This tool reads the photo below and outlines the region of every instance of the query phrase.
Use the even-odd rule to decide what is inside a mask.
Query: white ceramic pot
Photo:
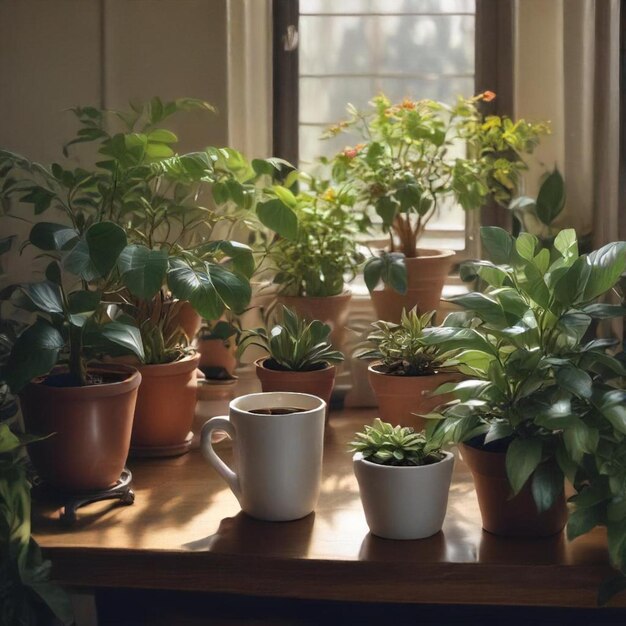
[[[455,455],[449,452],[444,452],[444,459],[437,463],[421,466],[386,466],[364,460],[361,453],[354,454],[353,465],[368,526],[373,534],[383,538],[408,540],[426,538],[440,531],[445,517]]]

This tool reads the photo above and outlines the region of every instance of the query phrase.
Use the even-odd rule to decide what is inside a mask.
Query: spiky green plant
[[[438,345],[425,345],[424,340],[425,329],[431,326],[435,311],[427,312],[419,316],[415,308],[408,313],[403,310],[400,324],[380,320],[371,325],[377,330],[368,335],[367,339],[374,347],[357,354],[360,359],[376,359],[381,361],[380,371],[388,374],[414,376],[432,375],[447,366],[449,353],[442,351]]]
[[[381,465],[394,466],[418,466],[431,464],[440,461],[443,457],[439,447],[427,441],[423,433],[416,433],[413,428],[407,427],[395,426],[376,418],[371,426],[365,424],[364,431],[355,433],[355,440],[349,444],[351,452],[360,452],[365,460]]]
[[[268,353],[270,358],[266,365],[273,369],[289,371],[310,371],[323,368],[326,364],[340,363],[344,358],[343,354],[333,348],[329,338],[331,330],[330,326],[318,320],[308,322],[297,316],[295,312],[283,306],[282,311],[282,322],[275,325],[269,332],[264,328],[251,329],[242,333],[238,347],[239,357],[251,345],[256,345]]]

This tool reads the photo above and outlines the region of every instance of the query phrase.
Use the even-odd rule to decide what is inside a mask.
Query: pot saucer
[[[131,446],[129,455],[134,458],[159,458],[180,456],[188,452],[191,446],[193,438],[193,432],[190,431],[183,442],[178,444],[166,446]]]

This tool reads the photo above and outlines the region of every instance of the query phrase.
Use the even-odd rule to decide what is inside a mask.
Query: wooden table
[[[595,607],[598,584],[612,572],[608,564],[605,533],[599,528],[571,543],[563,535],[537,540],[504,539],[482,531],[472,479],[463,462],[457,460],[443,532],[422,541],[390,541],[371,536],[366,525],[346,444],[355,431],[374,417],[374,410],[350,410],[333,415],[327,436],[321,497],[315,513],[296,522],[270,523],[257,521],[241,514],[235,497],[196,451],[175,459],[131,461],[137,502],[128,508],[99,502],[79,511],[77,524],[68,530],[59,523],[57,511],[34,508],[34,535],[54,565],[54,577],[62,583],[83,588],[116,587],[221,592],[285,598],[356,601],[582,607]],[[232,461],[229,440],[217,445],[226,461]],[[626,607],[626,593],[613,600],[614,607]]]

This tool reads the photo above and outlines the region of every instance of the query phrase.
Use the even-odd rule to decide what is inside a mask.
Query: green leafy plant
[[[446,353],[437,345],[423,343],[425,329],[431,327],[435,311],[419,315],[414,307],[409,313],[403,310],[400,324],[380,320],[371,325],[376,329],[367,336],[368,343],[373,344],[374,348],[358,353],[359,358],[380,360],[379,371],[389,374],[405,376],[421,376],[435,374],[449,366],[450,355]]]
[[[269,332],[264,328],[251,329],[243,332],[239,341],[238,354],[242,354],[248,346],[254,345],[266,351],[270,358],[264,365],[272,369],[290,371],[311,371],[324,368],[329,364],[340,363],[344,358],[342,353],[333,349],[329,339],[331,327],[318,320],[308,322],[299,317],[292,311],[286,307],[282,307],[282,322],[273,326]]]
[[[366,424],[363,431],[355,433],[355,440],[350,443],[350,452],[360,452],[365,460],[382,465],[393,466],[418,466],[436,463],[443,458],[439,447],[428,441],[423,433],[417,433],[410,427],[393,426],[376,418],[371,426]]]
[[[87,369],[87,361],[109,354],[133,354],[141,360],[145,358],[139,329],[119,315],[119,308],[103,300],[103,294],[112,281],[119,255],[128,243],[123,229],[108,220],[91,224],[80,238],[75,234],[62,245],[41,236],[46,230],[45,223],[34,224],[28,241],[52,259],[47,266],[45,280],[16,286],[11,296],[11,305],[34,314],[34,319],[16,340],[8,360],[6,379],[12,391],[17,394],[31,379],[48,374],[56,364],[65,364],[69,367],[69,385],[85,385],[96,381],[91,379]]]
[[[0,624],[19,624],[36,626],[53,613],[64,625],[74,622],[69,598],[62,589],[50,581],[50,562],[43,559],[39,547],[31,535],[31,521],[30,474],[26,456],[23,451],[26,444],[40,439],[23,433],[17,418],[17,404],[6,383],[6,364],[14,342],[19,333],[18,324],[4,319],[0,328],[0,559]]]
[[[334,136],[342,132],[355,132],[361,135],[363,142],[338,154],[331,161],[333,178],[341,184],[350,184],[356,196],[355,208],[361,211],[358,221],[363,231],[370,230],[374,223],[373,216],[382,221],[382,230],[389,235],[389,251],[409,257],[418,257],[417,244],[427,225],[445,202],[457,202],[466,210],[479,208],[490,198],[507,207],[517,186],[520,172],[527,168],[523,156],[531,153],[541,136],[550,131],[545,123],[533,123],[496,116],[484,116],[479,109],[480,102],[494,99],[495,93],[486,92],[471,98],[460,98],[451,106],[430,100],[392,102],[382,94],[372,99],[372,111],[361,112],[349,105],[349,119],[331,128],[326,136]],[[390,286],[397,288],[389,263],[374,256],[366,266],[367,284],[371,291],[380,280],[387,280]],[[459,149],[466,149],[466,154],[459,156]]]
[[[492,260],[471,262],[461,267],[461,276],[469,280],[479,277],[488,285],[484,293],[473,292],[448,299],[466,310],[466,325],[429,329],[426,340],[445,349],[460,348],[456,357],[459,369],[472,378],[440,387],[439,393],[452,392],[457,399],[433,416],[426,432],[437,443],[468,441],[506,451],[506,470],[514,495],[529,483],[538,511],[548,510],[563,491],[564,476],[568,478],[577,490],[567,532],[571,539],[600,524],[607,527],[611,562],[623,571],[626,565],[626,469],[626,417],[623,364],[606,351],[617,342],[609,339],[587,340],[586,335],[593,320],[625,316],[623,306],[598,302],[598,298],[613,288],[626,267],[626,242],[614,242],[586,255],[579,255],[575,231],[566,229],[556,235],[553,249],[541,248],[537,237],[524,232],[516,239],[498,227],[481,229],[482,244]]]
[[[353,196],[345,190],[332,188],[327,181],[318,181],[308,176],[300,175],[300,179],[306,181],[308,188],[295,196],[294,210],[298,217],[298,234],[294,239],[279,238],[268,248],[268,256],[275,271],[273,282],[279,285],[280,293],[286,295],[320,297],[339,295],[344,291],[346,278],[354,278],[363,260],[363,255],[358,251],[355,236],[357,231],[351,211]]]
[[[249,279],[255,269],[253,253],[249,246],[228,237],[233,227],[260,222],[285,237],[295,237],[297,230],[297,215],[283,200],[286,194],[273,178],[284,169],[293,169],[286,162],[276,159],[247,161],[241,154],[228,148],[208,148],[203,151],[180,155],[175,153],[176,135],[162,126],[170,115],[191,109],[212,110],[206,102],[187,98],[166,102],[154,97],[148,104],[131,103],[130,111],[105,111],[91,107],[76,107],[73,111],[80,125],[77,136],[63,147],[65,156],[78,144],[92,143],[100,159],[91,170],[54,163],[46,167],[5,151],[0,152],[0,172],[4,178],[3,197],[14,197],[33,206],[36,216],[53,209],[63,214],[64,222],[40,222],[31,235],[31,243],[47,251],[77,249],[70,262],[76,274],[88,283],[98,276],[100,261],[80,263],[85,259],[86,235],[92,226],[105,222],[119,226],[128,241],[119,249],[114,268],[106,268],[110,279],[103,290],[106,296],[120,305],[143,328],[145,320],[146,302],[171,298],[188,301],[199,314],[208,319],[218,319],[227,308],[239,314],[248,304],[251,293]],[[168,343],[168,337],[154,338],[168,325],[152,318],[152,325],[142,333],[149,343]],[[172,351],[164,351],[164,358],[169,360]]]

